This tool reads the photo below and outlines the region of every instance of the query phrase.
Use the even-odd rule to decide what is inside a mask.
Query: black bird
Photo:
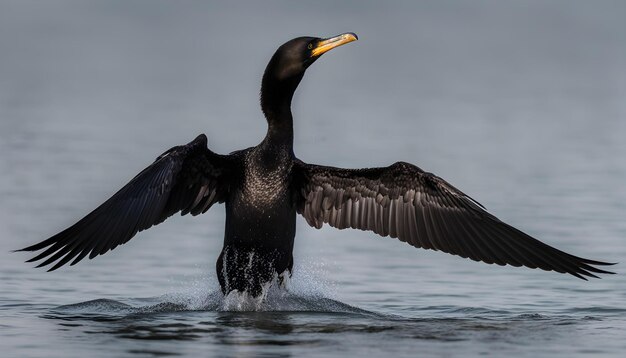
[[[38,267],[54,264],[49,270],[55,270],[69,262],[72,266],[87,256],[91,259],[127,242],[138,232],[160,223],[175,213],[198,215],[205,212],[215,203],[226,203],[225,245],[217,261],[217,274],[224,295],[234,290],[258,296],[267,282],[292,274],[296,213],[303,216],[310,225],[319,229],[326,223],[338,229],[352,228],[372,231],[380,235],[393,237],[419,248],[438,250],[490,264],[522,266],[570,274],[582,279],[610,272],[594,267],[611,264],[574,256],[543,243],[501,221],[486,211],[483,206],[444,180],[411,164],[398,162],[388,167],[364,169],[344,169],[308,164],[296,158],[293,151],[293,120],[291,110],[292,97],[307,68],[327,51],[358,39],[352,32],[329,38],[298,37],[280,46],[271,59],[262,78],[261,106],[268,123],[267,135],[258,146],[220,156],[207,148],[207,138],[203,133],[188,144],[172,148],[164,153],[103,204],[69,228],[42,242],[22,249],[28,251],[45,250],[27,262],[43,260]]]

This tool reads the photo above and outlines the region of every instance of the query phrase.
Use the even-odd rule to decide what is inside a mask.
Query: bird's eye
[[[313,48],[313,44],[311,42],[310,44],[309,42],[308,47],[309,50]]]

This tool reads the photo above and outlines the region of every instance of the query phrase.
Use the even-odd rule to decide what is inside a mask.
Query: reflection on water
[[[626,28],[624,3],[571,1],[529,2],[340,2],[220,4],[190,1],[77,2],[60,0],[52,2],[4,1],[0,4],[0,323],[2,354],[8,357],[300,356],[315,357],[376,356],[411,357],[416,356],[622,356],[626,348],[626,278],[622,268],[626,251],[626,139]],[[223,154],[259,143],[267,126],[259,111],[258,92],[263,68],[277,45],[291,37],[308,34],[327,35],[355,31],[361,40],[322,58],[308,72],[294,99],[295,152],[306,162],[346,167],[380,166],[402,159],[435,173],[478,200],[500,218],[553,245],[583,257],[622,263],[613,268],[619,274],[586,282],[554,273],[481,264],[436,252],[415,249],[403,243],[359,231],[315,230],[298,218],[294,274],[288,293],[277,292],[253,312],[232,312],[233,308],[251,306],[221,298],[214,268],[223,241],[224,207],[219,205],[200,217],[174,217],[105,255],[53,273],[32,269],[23,254],[8,252],[39,241],[67,227],[102,202],[166,149],[206,133],[211,149]]]

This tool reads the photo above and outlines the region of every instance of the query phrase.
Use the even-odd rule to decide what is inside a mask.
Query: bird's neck
[[[293,147],[293,119],[291,111],[291,104],[294,93],[299,81],[283,81],[279,82],[275,81],[266,74],[264,77],[261,90],[261,107],[268,123],[268,131],[264,142],[274,145],[285,146],[291,150]]]
[[[274,170],[282,166],[288,158],[294,158],[293,145],[294,136],[293,131],[293,121],[290,107],[287,103],[282,106],[263,110],[268,123],[268,130],[264,139],[258,147],[261,163],[263,167],[269,170]]]
[[[293,130],[293,120],[290,108],[286,108],[276,112],[267,112],[265,113],[268,124],[268,129],[266,137],[266,141],[276,144],[285,145],[291,148],[293,147],[293,139],[294,135]]]

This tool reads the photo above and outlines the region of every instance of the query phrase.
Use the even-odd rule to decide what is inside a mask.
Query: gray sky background
[[[331,121],[341,131],[351,129],[355,120],[368,124],[384,120],[408,121],[408,117],[425,122],[454,117],[472,117],[481,115],[492,121],[505,121],[528,100],[536,110],[568,107],[567,101],[601,101],[608,117],[624,114],[626,49],[626,3],[619,1],[427,1],[384,2],[370,1],[263,2],[145,1],[0,1],[0,105],[3,123],[13,125],[22,120],[35,120],[30,112],[25,118],[14,117],[11,111],[39,107],[49,122],[77,116],[87,128],[102,121],[143,121],[145,131],[152,134],[168,132],[181,140],[200,130],[216,133],[211,141],[223,151],[257,143],[265,128],[258,110],[258,86],[265,63],[279,44],[297,35],[325,36],[354,30],[362,40],[327,56],[310,70],[296,99],[299,134],[322,121]],[[215,128],[223,120],[252,130],[232,136]],[[177,120],[171,124],[157,119],[154,115]],[[318,103],[332,103],[330,110],[317,107]]]

